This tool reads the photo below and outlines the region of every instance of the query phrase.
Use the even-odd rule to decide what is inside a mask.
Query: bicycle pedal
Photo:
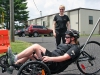
[[[19,65],[14,64],[12,65],[16,70],[20,70],[18,69],[23,65],[21,64],[17,64]]]
[[[6,69],[4,68],[2,68],[2,73],[6,72]]]

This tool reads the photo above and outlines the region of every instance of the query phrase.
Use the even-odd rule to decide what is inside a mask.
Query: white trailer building
[[[100,16],[100,10],[95,9],[81,8],[75,8],[77,9],[73,9],[71,10],[65,11],[65,14],[69,16],[70,20],[71,28],[74,29],[78,30],[80,33],[80,34],[85,35],[83,34],[87,35],[85,34],[90,34],[91,31],[96,23]],[[41,19],[41,17],[29,20],[28,21],[28,25],[41,25],[41,24],[47,27],[48,28],[52,29],[53,27],[53,19],[55,15],[56,14],[58,14],[56,13],[54,14],[50,14],[52,15],[43,16]],[[95,31],[95,34],[100,34],[100,26],[99,24]]]

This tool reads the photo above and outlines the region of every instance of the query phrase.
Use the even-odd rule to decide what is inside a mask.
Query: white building
[[[82,34],[90,34],[90,32],[91,32],[93,28],[100,16],[100,10],[93,9],[83,8],[78,8],[76,9],[65,11],[65,14],[69,16],[70,19],[71,29],[75,29],[79,31],[81,35]],[[53,28],[53,24],[52,26],[53,22],[53,19],[55,15],[56,14],[58,14],[56,13],[54,14],[50,14],[52,15],[43,16],[41,19],[41,17],[29,20],[28,21],[28,25],[41,25],[41,24],[51,29]],[[100,34],[100,25],[98,25],[95,31],[95,34]]]

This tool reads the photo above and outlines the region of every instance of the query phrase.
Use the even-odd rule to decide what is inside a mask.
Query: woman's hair
[[[73,29],[69,29],[71,30],[67,30],[65,33],[65,34],[71,36],[69,37],[74,37],[74,40],[77,45],[79,45],[79,43],[78,39],[80,36],[78,31]]]
[[[75,39],[75,43],[78,45],[80,45],[79,41],[77,40],[79,39]]]
[[[60,5],[59,8],[60,9],[61,8],[65,9],[65,6],[64,5]]]

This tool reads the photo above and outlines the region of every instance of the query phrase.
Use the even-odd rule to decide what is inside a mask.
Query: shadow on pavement
[[[51,42],[29,42],[32,43],[53,43]]]
[[[52,74],[55,75],[84,75],[82,74]]]

